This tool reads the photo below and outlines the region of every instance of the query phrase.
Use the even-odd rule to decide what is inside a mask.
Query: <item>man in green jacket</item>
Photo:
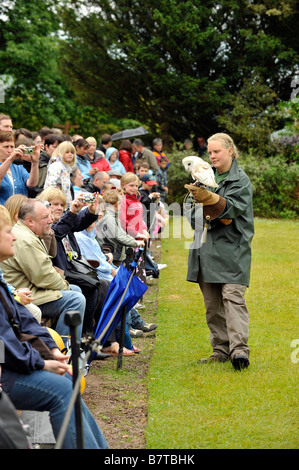
[[[251,182],[243,170],[239,168],[236,159],[238,155],[234,142],[228,134],[218,133],[208,139],[208,153],[215,172],[215,179],[218,184],[215,192],[209,191],[205,188],[192,185],[185,186],[192,194],[191,198],[203,205],[203,214],[207,227],[206,242],[192,246],[189,253],[187,281],[198,282],[204,297],[207,323],[210,330],[210,339],[213,351],[209,359],[202,359],[198,362],[226,361],[231,360],[234,368],[238,370],[248,367],[250,350],[248,345],[249,325],[249,315],[244,296],[246,289],[249,285],[251,260],[251,243],[254,233],[254,223],[252,197],[253,192]],[[198,233],[195,232],[195,239],[199,240]],[[194,217],[191,223],[195,229]]]
[[[17,239],[14,244],[15,254],[1,263],[4,278],[7,283],[14,285],[17,289],[21,287],[31,290],[34,302],[41,309],[43,318],[54,318],[57,322],[55,329],[63,338],[69,335],[69,328],[65,323],[64,318],[67,310],[79,310],[82,320],[77,330],[78,338],[81,337],[86,302],[80,288],[68,284],[63,275],[57,272],[52,263],[51,257],[42,238],[50,233],[52,224],[52,219],[49,208],[36,199],[28,199],[19,206],[18,222],[14,225],[12,230]]]

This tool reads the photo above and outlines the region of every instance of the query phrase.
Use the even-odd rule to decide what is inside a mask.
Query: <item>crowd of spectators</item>
[[[57,437],[62,421],[62,408],[67,406],[71,395],[69,357],[61,353],[49,331],[54,330],[60,335],[66,349],[69,342],[69,329],[65,322],[66,311],[80,311],[81,321],[77,331],[79,339],[94,333],[109,286],[121,264],[142,246],[151,265],[159,271],[165,265],[156,265],[150,250],[152,238],[159,236],[167,220],[164,202],[168,194],[167,177],[168,159],[162,151],[162,139],[155,139],[152,151],[140,139],[120,141],[114,144],[109,134],[104,134],[99,143],[93,136],[65,135],[58,130],[45,127],[34,132],[24,128],[14,129],[11,117],[0,113],[0,266],[1,316],[0,337],[5,347],[5,361],[0,379],[3,388],[9,395],[17,409],[49,410],[53,433]],[[123,354],[130,357],[143,352],[132,344],[131,340],[157,328],[157,324],[145,322],[138,311],[144,307],[140,301],[128,313]],[[106,448],[107,442],[87,408],[83,403],[85,442],[86,448]],[[21,332],[41,337],[51,350],[51,359],[44,359],[29,341],[21,342],[13,329],[6,310],[7,302]],[[86,259],[96,268],[97,276],[95,285],[87,285],[71,276],[71,261]],[[117,327],[95,359],[102,360],[119,353],[119,332]],[[74,429],[75,423],[72,417],[63,447],[75,449]],[[145,283],[152,272],[147,266],[146,257],[138,275]],[[55,398],[49,394],[52,389],[56,390]],[[8,246],[6,231],[10,237]],[[37,390],[42,390],[39,397]]]

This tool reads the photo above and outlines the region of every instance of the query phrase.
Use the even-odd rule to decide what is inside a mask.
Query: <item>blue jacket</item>
[[[77,166],[80,170],[83,177],[83,180],[87,179],[91,179],[91,175],[89,173],[90,170],[92,169],[90,161],[87,159],[78,155],[76,155],[76,164]]]
[[[9,393],[10,390],[18,376],[30,374],[36,370],[41,370],[44,366],[44,360],[40,355],[38,351],[32,347],[30,343],[26,342],[20,342],[14,332],[9,321],[8,315],[1,301],[0,304],[0,342],[2,347],[4,344],[4,358],[0,356],[2,371],[0,382],[5,392]],[[10,307],[17,324],[22,332],[40,337],[47,345],[51,349],[57,346],[46,328],[41,326],[27,309],[13,298],[8,289],[6,283],[0,280],[0,291]],[[3,348],[0,346],[0,353]]]
[[[7,173],[2,180],[0,188],[0,205],[4,205],[7,199],[14,194],[23,194],[28,197],[28,191],[26,183],[30,175],[25,169],[23,165],[11,164],[10,168],[14,184],[14,191],[10,179]]]
[[[68,268],[67,261],[67,257],[62,241],[62,240],[67,234],[68,239],[73,251],[77,252],[79,256],[81,255],[80,248],[76,239],[73,232],[80,232],[88,228],[91,224],[97,220],[98,216],[93,214],[89,212],[88,208],[84,208],[77,214],[68,211],[63,215],[59,221],[52,226],[54,231],[57,243],[57,253],[56,257],[52,261],[54,266],[58,267],[64,271]]]

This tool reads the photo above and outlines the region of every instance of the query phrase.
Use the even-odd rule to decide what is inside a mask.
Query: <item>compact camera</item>
[[[24,154],[32,154],[34,149],[34,147],[25,147],[24,150]]]
[[[95,202],[95,197],[91,194],[86,194],[88,195],[83,195],[82,199],[83,203],[91,203]]]

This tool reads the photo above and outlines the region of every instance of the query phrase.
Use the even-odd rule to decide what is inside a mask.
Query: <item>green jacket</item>
[[[195,229],[194,238],[197,242],[194,247],[189,249],[187,281],[194,282],[198,282],[198,274],[200,268],[205,283],[227,283],[249,285],[251,261],[251,243],[254,233],[254,222],[252,196],[253,192],[252,186],[250,180],[246,174],[238,165],[235,158],[226,179],[220,182],[218,187],[215,192],[221,196],[226,200],[226,207],[219,217],[211,221],[208,227],[206,242],[199,247],[198,241],[200,237],[196,230],[195,221],[195,206],[192,210],[191,215],[191,225]],[[228,226],[223,224],[219,219],[232,219],[232,221]]]
[[[12,231],[17,238],[14,244],[15,255],[0,263],[3,272],[3,276],[6,282],[13,285],[16,289],[21,288],[29,288],[32,292],[32,296],[36,305],[40,305],[49,302],[54,301],[62,297],[61,290],[69,290],[69,285],[62,275],[55,270],[45,245],[38,236],[19,220],[13,227]]]

